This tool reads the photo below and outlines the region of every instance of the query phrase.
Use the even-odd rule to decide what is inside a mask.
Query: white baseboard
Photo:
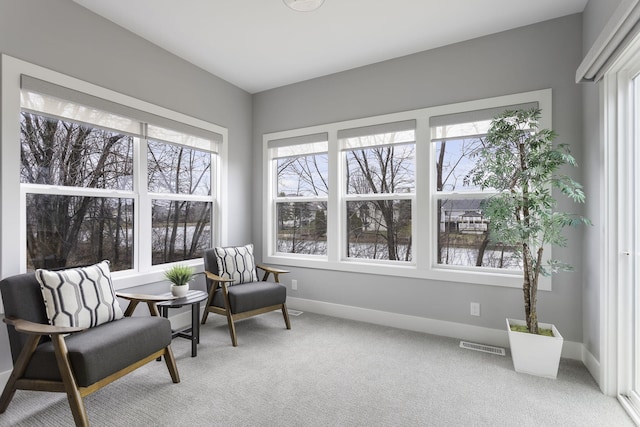
[[[443,336],[485,344],[508,348],[509,344],[506,330],[501,330],[471,325],[388,312],[325,302],[291,297],[287,297],[287,306],[298,310],[386,326],[430,334]],[[583,361],[583,344],[565,340],[561,357]]]
[[[592,376],[600,387],[601,391],[605,392],[602,386],[603,385],[602,370],[601,372],[600,362],[589,352],[585,346],[583,346],[583,350],[582,361]]]

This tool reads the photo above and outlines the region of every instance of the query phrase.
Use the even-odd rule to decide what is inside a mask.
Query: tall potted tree
[[[507,319],[510,347],[516,371],[556,378],[562,345],[562,337],[553,325],[539,323],[537,312],[537,294],[540,277],[562,270],[572,270],[569,265],[557,260],[544,258],[545,246],[566,246],[567,241],[561,232],[567,227],[590,223],[586,218],[567,212],[556,211],[558,201],[554,198],[553,190],[558,191],[574,202],[583,203],[585,198],[581,185],[570,177],[559,172],[562,166],[578,166],[565,144],[554,145],[555,132],[547,129],[539,129],[540,109],[506,111],[492,120],[487,136],[477,154],[477,162],[465,179],[484,189],[495,189],[498,193],[488,199],[484,207],[484,215],[489,221],[491,234],[495,240],[513,248],[522,265],[525,321]],[[520,348],[521,341],[533,341],[530,348]],[[552,353],[550,363],[544,362],[545,353]],[[547,343],[550,350],[542,350]]]

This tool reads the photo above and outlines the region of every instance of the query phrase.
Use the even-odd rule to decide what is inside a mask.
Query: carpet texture
[[[164,363],[152,362],[84,399],[91,426],[443,426],[633,426],[632,422],[615,399],[602,394],[584,366],[576,361],[562,359],[557,380],[544,379],[514,372],[509,353],[504,357],[460,348],[458,340],[307,313],[291,318],[292,330],[286,331],[281,313],[274,312],[237,322],[239,348],[232,348],[224,317],[212,315],[201,330],[201,340],[196,358],[190,357],[190,341],[174,338],[173,348],[181,378],[181,384],[173,384]],[[18,391],[6,412],[0,415],[0,426],[71,426],[73,421],[65,396],[61,394]]]

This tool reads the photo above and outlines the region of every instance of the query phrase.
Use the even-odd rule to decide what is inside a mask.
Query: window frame
[[[411,249],[411,261],[353,257],[349,253],[349,232],[347,228],[348,218],[348,202],[374,202],[383,200],[392,201],[399,201],[408,200],[411,204],[411,238],[415,243],[416,239],[414,223],[416,199],[417,141],[417,123],[413,120],[406,120],[414,124],[410,127],[414,134],[413,141],[401,141],[393,143],[377,144],[365,144],[358,147],[349,147],[347,141],[349,137],[341,138],[340,132],[350,133],[354,131],[358,131],[358,127],[339,129],[337,134],[340,153],[339,161],[342,166],[339,184],[341,188],[340,199],[341,224],[345,232],[341,235],[340,246],[345,249],[340,254],[341,262],[353,262],[371,264],[385,264],[401,266],[414,266],[413,247]],[[413,146],[414,154],[412,161],[414,170],[412,191],[404,192],[393,192],[377,193],[373,192],[363,193],[349,193],[349,182],[346,178],[348,174],[349,164],[348,157],[349,153],[359,150],[367,150],[385,147],[400,147],[403,146]],[[364,128],[370,128],[373,133],[365,132],[360,136],[372,136],[379,135],[376,131],[382,131],[382,134],[388,134],[386,127],[394,128],[400,125],[400,131],[406,131],[405,127],[409,125],[405,121],[395,122],[387,121],[371,128],[367,126]]]
[[[22,111],[20,97],[20,76],[24,74],[44,81],[128,107],[178,123],[222,135],[217,155],[212,155],[212,195],[206,200],[212,202],[212,223],[213,245],[225,244],[227,226],[226,201],[227,195],[226,180],[220,179],[227,174],[228,129],[220,126],[119,93],[3,54],[1,58],[1,84],[2,102],[0,110],[2,127],[0,137],[0,159],[1,163],[0,182],[5,190],[0,197],[1,214],[0,223],[0,277],[26,272],[26,226],[25,215],[26,191],[21,188],[20,177],[20,123],[17,119]],[[150,239],[146,239],[138,234],[134,239],[134,269],[112,273],[114,288],[119,289],[162,281],[166,264],[151,266],[151,253],[147,255],[149,262],[145,262],[145,253],[150,250]],[[130,198],[132,194],[128,191],[83,189],[78,191],[106,197]],[[134,150],[134,170],[146,177],[146,143],[143,150]],[[136,206],[135,221],[143,221],[141,200],[150,196],[141,197],[140,188],[134,188],[134,202]],[[183,262],[195,267],[197,271],[202,271],[203,260],[197,259]],[[7,209],[11,205],[20,209]],[[55,191],[68,192],[60,188]],[[146,227],[141,223],[140,231]],[[147,223],[151,221],[150,214]]]
[[[277,164],[280,159],[304,157],[321,154],[328,154],[328,149],[324,149],[325,141],[328,147],[328,137],[323,132],[316,134],[312,134],[306,135],[301,138],[286,138],[272,139],[273,146],[268,151],[268,175],[265,181],[268,186],[272,201],[267,217],[272,225],[274,232],[272,236],[273,252],[283,256],[318,259],[324,259],[327,255],[319,254],[309,254],[290,252],[277,252],[278,230],[278,204],[283,203],[324,203],[328,205],[328,195],[279,196],[277,169]],[[277,150],[306,145],[305,141],[313,146],[311,150],[295,155],[278,155]],[[330,182],[329,176],[326,181]]]
[[[217,183],[220,179],[218,172],[220,163],[219,154],[187,145],[182,145],[148,137],[145,137],[139,147],[140,163],[144,165],[144,169],[139,168],[137,172],[143,175],[137,183],[141,184],[146,181],[147,184],[137,192],[140,196],[141,214],[151,218],[153,217],[153,205],[154,201],[167,201],[171,202],[176,201],[212,203],[211,211],[210,215],[211,219],[211,231],[213,240],[216,241],[216,223],[220,221],[216,213],[216,208]],[[210,168],[210,177],[213,182],[210,195],[206,195],[170,192],[155,192],[149,191],[148,180],[148,165],[149,143],[150,141],[163,144],[172,145],[205,152],[209,152]],[[204,263],[200,259],[179,261],[153,265],[152,242],[153,238],[152,219],[146,226],[144,238],[144,242],[149,242],[149,247],[138,254],[140,265],[149,265],[154,269],[173,264],[180,263],[191,265],[195,264],[199,265]],[[147,239],[147,232],[149,235]]]
[[[431,172],[432,182],[431,194],[433,213],[438,211],[438,201],[454,201],[475,200],[484,201],[500,193],[495,189],[485,189],[477,188],[468,190],[464,189],[442,190],[437,190],[437,171],[435,167]],[[487,111],[478,111],[462,112],[462,117],[457,119],[449,120],[450,124],[454,125],[487,122],[489,117],[509,109],[522,108],[526,109],[538,107],[537,102],[533,103],[526,103],[515,106],[506,105],[502,107],[491,108]],[[446,126],[441,123],[436,124],[430,123],[431,161],[435,164],[438,142],[471,139],[476,139],[480,141],[487,136],[489,124],[484,132],[480,132],[476,127],[474,132],[457,134],[452,136],[439,135],[435,128]],[[433,265],[440,269],[451,270],[460,270],[472,272],[478,271],[478,267],[471,265],[462,266],[437,262],[438,254],[439,224],[436,218],[432,223],[435,238],[433,242]],[[521,270],[490,267],[481,267],[481,271],[508,274],[516,273],[521,276]],[[541,276],[539,282],[542,289],[547,286],[548,278]],[[551,245],[544,245],[545,254],[551,254]],[[460,114],[455,112],[453,116]]]
[[[490,268],[444,266],[436,264],[435,243],[437,236],[437,226],[434,222],[436,201],[435,186],[434,155],[430,124],[431,117],[537,102],[542,111],[540,127],[552,129],[552,89],[532,91],[381,115],[358,119],[263,134],[263,206],[266,214],[263,220],[263,262],[295,267],[300,267],[443,281],[518,288],[522,287],[522,272],[517,270],[508,271]],[[347,258],[345,253],[346,201],[355,199],[352,194],[347,196],[345,188],[345,151],[340,149],[338,132],[353,128],[381,125],[408,120],[416,120],[415,165],[430,165],[430,167],[415,167],[415,189],[413,193],[401,194],[412,199],[412,233],[414,240],[412,247],[412,262],[404,262]],[[274,204],[269,141],[288,138],[298,138],[317,133],[327,133],[329,141],[329,188],[327,212],[327,257],[292,256],[275,252],[273,218]],[[552,290],[551,277],[541,279],[540,290]],[[469,197],[473,193],[467,192],[460,197]],[[371,195],[355,198],[362,201]]]

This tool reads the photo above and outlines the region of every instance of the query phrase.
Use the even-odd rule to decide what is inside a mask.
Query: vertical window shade
[[[494,117],[508,110],[514,110],[521,109],[528,110],[534,108],[538,108],[538,102],[532,102],[530,103],[518,104],[506,106],[438,116],[430,117],[431,136],[432,140],[440,140],[465,136],[482,135],[487,133],[491,122]]]
[[[374,146],[396,144],[415,142],[415,136],[416,120],[406,120],[408,121],[395,122],[369,126],[356,128],[346,129],[338,131],[338,137],[341,150],[349,150]]]
[[[318,134],[305,135],[288,138],[267,141],[267,145],[270,151],[271,157],[273,159],[289,157],[303,156],[311,154],[328,152],[328,133],[320,133]]]
[[[134,135],[142,136],[142,123],[148,124],[149,137],[160,141],[189,146],[203,150],[217,152],[223,139],[221,134],[163,117],[78,91],[48,82],[26,75],[21,75],[21,105],[23,109],[77,122],[85,123]]]

